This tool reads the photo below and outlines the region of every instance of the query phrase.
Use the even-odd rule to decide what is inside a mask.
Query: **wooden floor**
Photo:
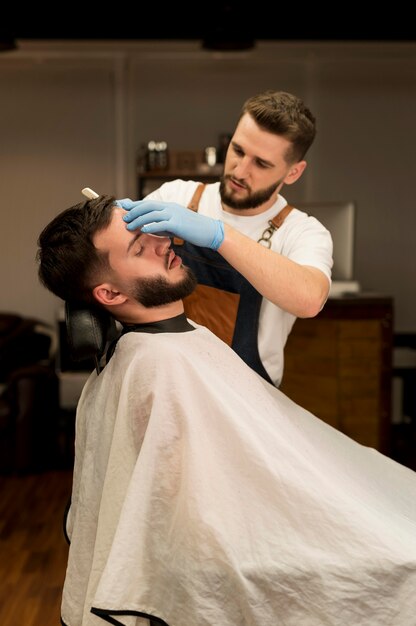
[[[66,566],[68,547],[63,534],[63,514],[71,492],[72,473],[69,469],[26,476],[0,476],[0,626],[59,626],[61,595]]]

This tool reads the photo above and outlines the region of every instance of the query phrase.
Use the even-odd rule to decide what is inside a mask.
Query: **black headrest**
[[[102,368],[101,361],[109,345],[119,334],[115,320],[104,310],[93,308],[81,303],[71,302],[65,302],[65,316],[67,335],[70,354],[72,359],[76,361],[80,361],[90,359],[94,361],[97,372],[99,374]]]

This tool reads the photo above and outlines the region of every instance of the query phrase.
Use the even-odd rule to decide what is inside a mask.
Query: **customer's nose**
[[[153,241],[152,244],[154,247],[155,252],[160,256],[162,256],[166,255],[166,254],[169,249],[171,245],[171,241],[170,237],[152,236]]]

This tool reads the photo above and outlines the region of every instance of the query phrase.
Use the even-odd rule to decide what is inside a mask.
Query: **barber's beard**
[[[166,278],[161,276],[144,278],[138,279],[132,286],[131,296],[146,308],[150,308],[162,306],[178,301],[191,294],[194,290],[197,284],[196,277],[190,268],[183,266],[184,276],[181,280],[176,283],[169,282]]]
[[[282,183],[284,179],[282,179],[265,189],[259,190],[253,193],[249,193],[244,199],[236,199],[233,192],[228,192],[225,185],[225,181],[233,177],[229,175],[223,175],[220,180],[220,194],[222,203],[233,209],[242,210],[257,208],[270,200],[270,199]]]

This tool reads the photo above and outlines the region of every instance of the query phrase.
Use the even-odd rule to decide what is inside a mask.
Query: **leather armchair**
[[[38,320],[27,318],[11,313],[0,313],[0,473],[24,473],[54,468],[59,461],[58,455],[59,393],[58,379],[55,371],[54,356],[55,340],[53,330]]]

